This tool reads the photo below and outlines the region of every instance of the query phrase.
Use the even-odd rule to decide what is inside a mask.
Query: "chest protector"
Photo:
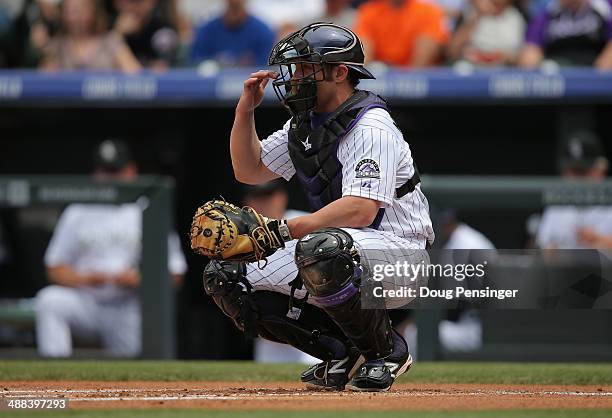
[[[329,117],[319,128],[313,129],[309,118],[300,119],[294,117],[291,121],[291,126],[288,133],[288,148],[290,157],[296,170],[296,174],[307,196],[311,209],[315,211],[342,197],[342,164],[337,157],[337,152],[340,140],[350,131],[367,111],[374,108],[382,108],[387,110],[386,102],[378,96],[370,92],[358,90],[334,112]],[[412,191],[419,181],[418,175],[415,169],[415,175],[404,185],[396,191],[398,198]]]
[[[342,196],[342,164],[337,158],[337,150],[340,141],[348,131],[354,127],[357,122],[367,110],[378,107],[386,109],[386,103],[378,96],[366,91],[357,91],[335,111],[330,116],[322,125],[313,130],[309,118],[300,119],[293,117],[288,135],[288,148],[290,157],[296,170],[297,176],[306,193],[311,209],[315,211],[338,199]]]

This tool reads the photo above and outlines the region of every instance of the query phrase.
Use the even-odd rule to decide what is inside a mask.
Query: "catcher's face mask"
[[[364,68],[364,55],[363,46],[355,33],[344,27],[330,23],[319,22],[310,24],[279,41],[272,50],[268,62],[270,66],[280,66],[279,77],[272,82],[276,95],[294,116],[314,109],[317,103],[317,91],[318,83],[325,80],[325,72],[331,65],[344,64],[359,79],[374,79],[373,75]]]
[[[272,83],[276,94],[280,101],[295,115],[313,110],[317,103],[317,82],[325,81],[324,66],[319,54],[311,52],[308,43],[296,33],[279,42],[272,51],[269,62],[270,65],[278,65],[280,69],[279,75]]]

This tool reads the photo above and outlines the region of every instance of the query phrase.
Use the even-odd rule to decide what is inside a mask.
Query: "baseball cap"
[[[97,169],[110,172],[118,171],[125,167],[131,160],[131,155],[128,147],[126,143],[118,139],[106,139],[98,144],[95,149],[94,158],[94,167]]]
[[[560,164],[563,169],[571,168],[584,170],[594,166],[600,159],[605,159],[605,154],[600,139],[593,133],[589,131],[578,131],[569,135],[562,145],[560,156]]]

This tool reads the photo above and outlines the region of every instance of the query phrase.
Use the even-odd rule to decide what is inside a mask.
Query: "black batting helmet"
[[[289,109],[294,114],[312,110],[316,104],[316,82],[324,80],[324,65],[344,64],[348,67],[352,78],[357,79],[372,79],[376,78],[364,66],[364,51],[363,46],[356,34],[349,29],[336,24],[319,22],[308,25],[279,41],[272,50],[269,59],[269,66],[280,65],[279,77],[272,83],[278,97]],[[303,76],[295,77],[297,66],[301,66]],[[304,67],[311,66],[311,71],[304,71]]]

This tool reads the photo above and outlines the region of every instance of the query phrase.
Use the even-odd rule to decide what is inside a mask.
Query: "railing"
[[[124,105],[143,104],[157,105],[170,104],[213,104],[219,106],[229,106],[234,105],[242,90],[243,81],[253,69],[240,69],[224,70],[213,76],[205,76],[192,69],[171,70],[163,74],[148,72],[130,76],[109,72],[79,72],[45,73],[33,70],[16,71],[8,70],[0,71],[0,105],[41,105],[60,104],[97,105],[108,103]],[[375,91],[393,102],[415,103],[458,102],[538,102],[543,101],[556,103],[577,102],[612,102],[612,72],[598,72],[588,68],[568,69],[551,72],[512,70],[480,70],[458,71],[447,68],[422,71],[406,71],[396,70],[378,71],[376,80],[364,80],[359,87]],[[265,104],[278,104],[272,89],[267,88]]]

